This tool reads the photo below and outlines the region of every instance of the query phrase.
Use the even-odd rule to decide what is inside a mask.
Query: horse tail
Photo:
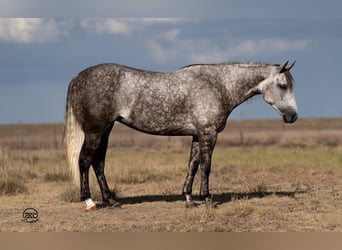
[[[75,184],[79,185],[80,181],[79,166],[79,158],[82,147],[84,142],[85,134],[80,124],[76,119],[74,111],[70,102],[70,89],[71,83],[69,86],[67,97],[65,116],[64,139],[66,145],[66,149],[67,159],[69,167],[73,180]]]

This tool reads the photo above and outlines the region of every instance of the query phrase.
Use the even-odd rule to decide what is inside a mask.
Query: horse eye
[[[283,90],[287,90],[287,85],[285,84],[278,84],[278,87]]]

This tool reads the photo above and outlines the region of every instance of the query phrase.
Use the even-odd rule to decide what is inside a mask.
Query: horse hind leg
[[[86,203],[86,209],[87,211],[96,209],[96,204],[92,201],[91,196],[89,185],[89,169],[91,164],[93,160],[94,154],[96,150],[100,143],[101,137],[97,134],[95,134],[85,133],[85,137],[83,145],[80,154],[79,159],[80,181],[80,189],[81,201],[85,201]]]
[[[110,191],[105,175],[104,171],[105,165],[105,159],[108,145],[108,141],[110,133],[114,124],[115,123],[112,123],[103,134],[100,141],[99,145],[96,150],[92,161],[92,165],[99,185],[101,190],[102,198],[104,207],[105,206],[116,207],[120,206],[120,202],[119,204],[115,199],[115,195],[114,193]]]

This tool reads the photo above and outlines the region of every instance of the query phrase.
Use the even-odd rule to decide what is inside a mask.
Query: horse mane
[[[191,64],[180,68],[181,69],[183,69],[195,66],[207,66],[224,65],[238,65],[255,66],[281,66],[278,64],[270,64],[259,62],[225,62],[221,63],[213,63],[203,64],[199,63],[195,64]]]
[[[215,65],[219,65],[217,64],[204,64],[198,63],[196,64],[192,64],[179,68],[182,69],[189,68],[195,66],[200,66]]]
[[[225,63],[221,63],[203,64],[200,63],[196,64],[191,64],[180,68],[181,70],[184,69],[196,66],[206,66],[223,65],[237,65],[237,64],[249,66],[274,66],[279,67],[282,65],[278,64],[271,64],[259,62],[223,62]],[[284,72],[288,86],[292,92],[294,84],[294,79],[289,70]]]

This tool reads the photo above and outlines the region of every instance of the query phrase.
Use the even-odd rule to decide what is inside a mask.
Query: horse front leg
[[[209,177],[211,169],[212,154],[216,143],[217,137],[217,133],[215,129],[208,129],[199,137],[200,153],[200,157],[201,177],[200,194],[200,198],[205,200],[207,203],[211,203],[211,199],[209,191]]]
[[[182,194],[185,195],[186,199],[186,207],[191,207],[195,204],[193,204],[191,194],[192,196],[192,189],[194,178],[197,172],[200,162],[200,151],[198,138],[194,136],[192,142],[192,143],[189,162],[188,167],[188,173],[183,187],[183,191]]]

